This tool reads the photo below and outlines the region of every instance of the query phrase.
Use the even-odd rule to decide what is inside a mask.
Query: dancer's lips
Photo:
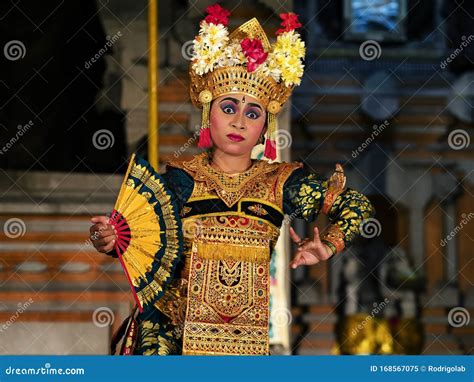
[[[245,138],[242,136],[238,134],[228,134],[227,137],[233,141],[238,142],[243,141]]]

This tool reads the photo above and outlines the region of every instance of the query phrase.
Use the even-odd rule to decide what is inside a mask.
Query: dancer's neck
[[[246,171],[252,167],[253,163],[249,154],[246,154],[239,156],[230,155],[224,152],[219,150],[215,150],[210,159],[210,165],[214,168],[220,171],[230,175],[241,173]]]

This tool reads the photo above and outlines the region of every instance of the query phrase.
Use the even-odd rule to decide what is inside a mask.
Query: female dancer
[[[275,44],[271,46],[257,19],[252,19],[229,34],[226,27],[229,12],[217,5],[207,8],[208,16],[201,22],[199,35],[195,40],[195,56],[190,68],[191,84],[190,92],[193,103],[203,109],[199,146],[208,150],[189,161],[170,161],[163,177],[177,202],[184,233],[184,254],[163,296],[137,316],[135,336],[128,336],[127,351],[134,354],[269,354],[269,318],[270,256],[278,238],[285,214],[312,222],[320,213],[326,214],[332,223],[322,235],[314,227],[314,237],[302,239],[290,228],[290,234],[299,249],[289,265],[293,268],[317,264],[343,251],[360,233],[360,224],[373,215],[373,207],[364,195],[346,187],[342,167],[337,164],[335,173],[326,181],[305,169],[301,163],[279,163],[250,159],[254,145],[265,143],[265,157],[273,161],[276,156],[276,116],[302,76],[304,45],[295,29],[300,26],[296,14],[280,14],[283,21]],[[95,248],[100,252],[114,255],[115,231],[104,215],[92,218],[93,225],[90,230]]]

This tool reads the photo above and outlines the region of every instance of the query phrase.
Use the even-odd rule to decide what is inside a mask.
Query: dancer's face
[[[256,145],[261,134],[265,132],[266,120],[266,111],[260,102],[255,98],[242,93],[225,95],[215,99],[212,105],[210,113],[210,129],[212,141],[221,150],[230,154],[239,155],[246,153],[250,153],[255,145]]]

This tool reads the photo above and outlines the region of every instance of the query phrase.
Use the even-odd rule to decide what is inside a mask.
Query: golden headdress
[[[267,110],[268,119],[267,132],[264,155],[271,160],[276,159],[276,145],[275,140],[277,132],[276,116],[290,95],[294,87],[300,84],[304,65],[305,45],[295,28],[300,27],[297,16],[293,13],[280,14],[282,28],[278,30],[276,42],[272,45],[256,18],[251,19],[229,34],[227,28],[227,18],[231,13],[216,4],[206,8],[208,15],[201,21],[199,34],[194,40],[194,50],[192,62],[190,66],[190,94],[192,102],[195,106],[202,108],[202,124],[200,132],[199,147],[208,147],[212,145],[209,129],[209,113],[212,100],[223,95],[235,93],[245,93],[258,99]]]

